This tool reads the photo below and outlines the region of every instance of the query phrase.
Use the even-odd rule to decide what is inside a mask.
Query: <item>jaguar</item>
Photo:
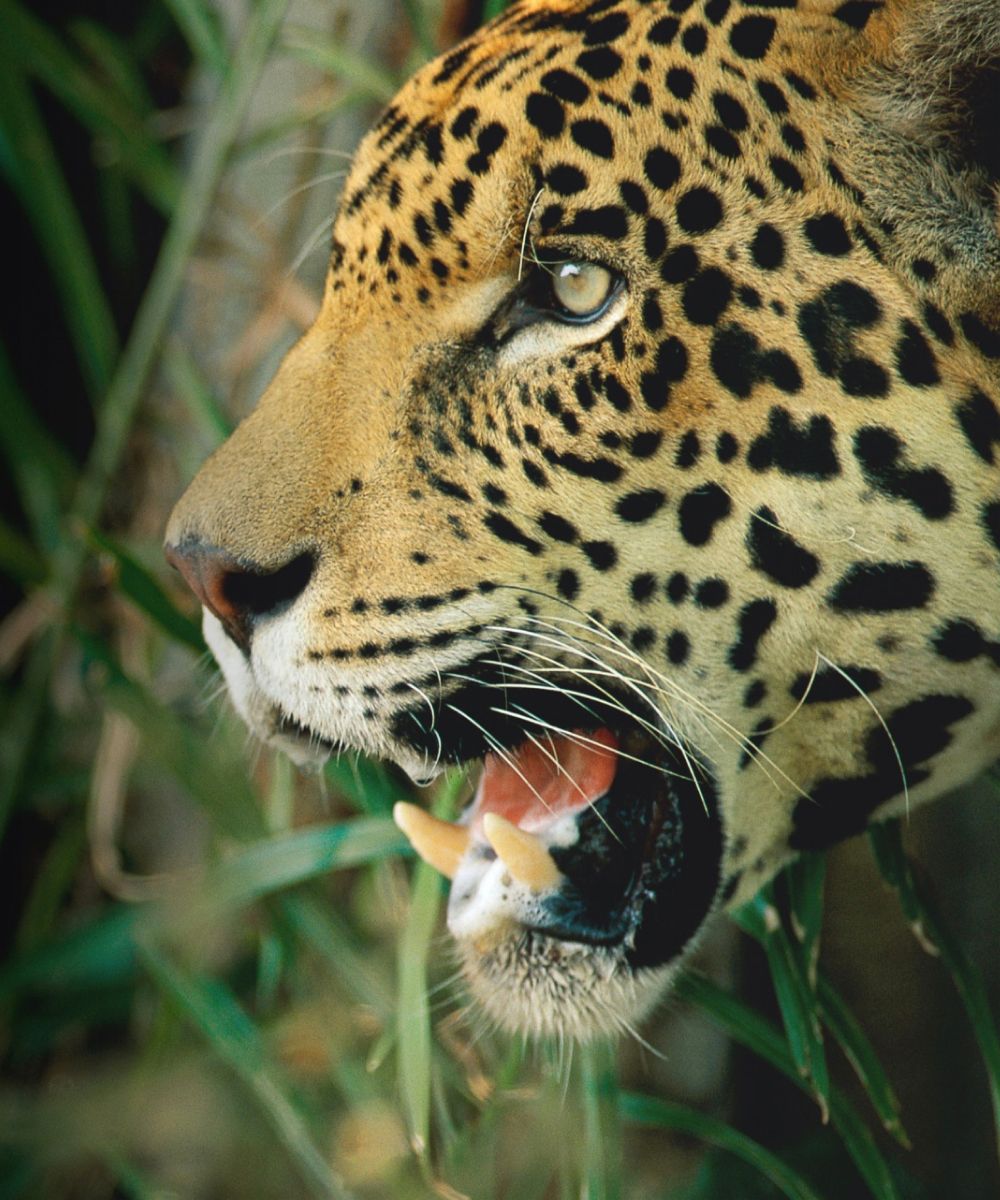
[[[168,523],[167,554],[203,603],[205,638],[251,731],[305,763],[346,749],[385,758],[426,784],[448,765],[481,763],[475,794],[454,823],[406,803],[395,814],[418,852],[452,879],[447,918],[471,993],[503,1029],[587,1038],[637,1021],[663,992],[714,911],[745,901],[784,863],[956,788],[1000,757],[1000,9],[994,0],[522,0],[410,79],[360,145],[338,205],[321,309],[252,412],[196,476]]]

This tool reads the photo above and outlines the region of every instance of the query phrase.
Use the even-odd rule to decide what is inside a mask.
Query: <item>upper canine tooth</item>
[[[470,834],[467,828],[441,820],[415,805],[405,802],[397,802],[393,809],[393,817],[396,824],[406,836],[419,856],[448,878],[453,879],[460,863],[470,843]]]
[[[487,811],[483,818],[483,832],[490,845],[507,868],[514,879],[535,891],[547,890],[556,886],[563,877],[544,843],[538,836],[522,829],[497,813]]]

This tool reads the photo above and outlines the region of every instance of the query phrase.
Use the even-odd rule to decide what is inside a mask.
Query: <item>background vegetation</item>
[[[467,1010],[440,926],[442,881],[412,860],[387,815],[408,785],[374,763],[345,759],[304,780],[282,759],[252,748],[221,697],[190,600],[169,576],[159,552],[165,513],[200,460],[249,407],[282,351],[313,315],[344,154],[402,77],[501,5],[293,0],[146,0],[125,6],[99,0],[0,1],[0,153],[5,227],[26,268],[11,287],[0,369],[0,602],[0,877],[4,960],[0,970],[0,1198],[450,1197],[828,1197],[976,1197],[996,1194],[1000,1059],[996,1030],[996,911],[975,898],[960,909],[973,941],[992,926],[993,955],[966,954],[911,871],[895,826],[873,838],[874,861],[900,902],[870,901],[853,919],[843,896],[870,867],[842,859],[806,858],[736,917],[742,939],[723,921],[662,1018],[626,1047],[524,1046],[490,1036]],[[888,952],[890,990],[866,1004],[881,1032],[873,1037],[827,976],[827,958],[850,993],[844,945],[873,939],[885,934],[855,970],[873,978]],[[997,859],[996,786],[986,784],[952,849]],[[925,1073],[912,1152],[894,1087],[909,1055],[948,1065]],[[454,777],[423,800],[446,812],[461,801],[464,781]],[[898,948],[907,923],[936,958]],[[953,829],[957,812],[910,831]],[[841,897],[824,931],[824,890]]]

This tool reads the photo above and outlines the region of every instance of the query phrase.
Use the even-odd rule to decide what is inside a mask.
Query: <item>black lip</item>
[[[709,771],[673,749],[647,745],[648,765],[621,757],[615,780],[608,794],[580,815],[577,841],[570,847],[550,851],[567,881],[544,902],[545,917],[531,926],[535,932],[560,940],[623,948],[625,961],[634,969],[661,966],[679,955],[714,907],[720,888],[723,837],[714,782]]]
[[[443,751],[443,760],[460,765],[500,749],[513,749],[525,743],[527,733],[544,734],[546,727],[553,732],[581,730],[634,728],[652,715],[632,714],[636,696],[625,690],[590,691],[567,666],[564,676],[542,676],[521,664],[532,661],[515,651],[501,662],[494,652],[483,654],[447,675],[459,685],[441,695],[437,677],[418,681],[421,690],[434,700],[434,721],[429,722],[426,700],[417,700],[396,712],[391,719],[391,735],[415,753],[433,760]],[[551,686],[531,686],[542,678]]]

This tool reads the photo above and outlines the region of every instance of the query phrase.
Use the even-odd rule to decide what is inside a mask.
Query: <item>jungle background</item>
[[[990,779],[879,834],[798,864],[734,921],[722,917],[677,992],[637,1038],[617,1047],[522,1046],[493,1036],[467,1010],[440,921],[442,882],[411,859],[388,814],[411,789],[400,777],[364,760],[338,760],[314,777],[253,746],[230,711],[202,642],[194,605],[161,559],[164,518],[200,462],[252,406],[282,355],[318,307],[333,210],[351,149],[403,78],[503,6],[495,0],[0,0],[0,200],[9,274],[0,370],[0,1198],[246,1200],[318,1196],[704,1200],[779,1197],[983,1200],[1000,1194],[996,1136],[1000,1072],[995,1016],[1000,1006],[1000,785]],[[462,781],[450,780],[429,800],[442,810],[460,800]]]

